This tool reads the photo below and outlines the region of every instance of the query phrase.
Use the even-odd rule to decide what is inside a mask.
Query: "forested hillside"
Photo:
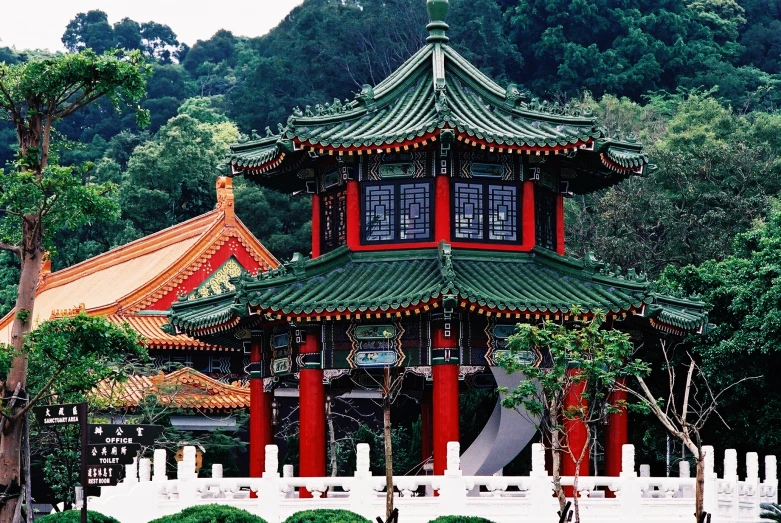
[[[748,367],[769,374],[781,371],[781,328],[764,330],[767,343],[755,349],[741,319],[750,314],[755,325],[781,322],[761,315],[780,306],[770,289],[764,302],[751,303],[746,296],[764,296],[757,287],[776,285],[781,266],[744,272],[764,279],[745,289],[742,313],[737,313],[726,296],[737,292],[731,267],[749,264],[752,247],[778,239],[777,199],[781,181],[781,0],[451,0],[450,35],[452,46],[501,84],[516,83],[535,97],[565,103],[573,99],[592,105],[611,135],[639,139],[647,146],[655,170],[599,195],[568,200],[568,251],[575,256],[593,256],[625,269],[631,267],[660,277],[669,291],[702,293],[715,308],[711,318],[725,323],[713,336],[698,339],[695,347],[718,380],[728,383],[747,350]],[[75,14],[62,37],[69,52],[89,47],[99,52],[115,47],[141,50],[155,66],[144,107],[151,112],[151,127],[138,130],[132,114],[118,114],[106,103],[97,104],[58,127],[60,163],[81,165],[85,181],[112,181],[123,211],[121,221],[61,233],[53,245],[55,270],[207,211],[214,205],[214,176],[225,171],[221,163],[230,143],[244,134],[278,128],[293,108],[351,97],[364,84],[376,84],[425,43],[427,17],[424,0],[306,0],[267,35],[257,38],[238,37],[227,28],[189,47],[179,42],[174,27],[125,19],[112,25],[102,11]],[[280,260],[309,249],[309,199],[278,194],[236,180],[237,213]],[[745,408],[747,398],[773,396],[772,384],[764,378],[740,389],[737,399],[724,405],[729,418],[744,430],[719,435],[724,445],[742,445],[752,422],[773,423],[773,404]],[[7,253],[0,253],[0,299],[3,313],[11,308],[17,269]],[[15,138],[10,127],[0,127],[0,165],[12,160]],[[0,48],[0,61],[13,62],[34,59],[38,52]],[[765,431],[759,452],[781,445],[781,431]],[[762,225],[769,215],[772,227]]]

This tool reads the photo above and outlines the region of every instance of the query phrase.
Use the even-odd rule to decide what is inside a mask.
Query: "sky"
[[[111,24],[128,17],[140,23],[152,21],[170,26],[181,41],[191,46],[198,40],[207,40],[219,29],[231,30],[237,36],[261,36],[274,27],[296,6],[301,4],[303,0],[190,0],[186,1],[160,0],[38,0],[30,4],[23,0],[0,0],[0,47],[15,47],[19,49],[47,49],[51,51],[65,50],[60,40],[68,23],[77,13],[97,9],[105,11]]]

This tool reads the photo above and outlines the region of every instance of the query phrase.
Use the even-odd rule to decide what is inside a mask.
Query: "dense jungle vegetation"
[[[503,86],[513,81],[536,97],[564,102],[576,98],[591,104],[612,136],[636,135],[646,146],[656,169],[605,192],[568,200],[568,251],[573,256],[594,256],[615,266],[640,269],[659,280],[660,290],[685,295],[696,292],[709,303],[714,332],[688,341],[717,385],[751,373],[765,376],[739,386],[721,405],[721,414],[732,430],[714,422],[712,445],[771,453],[781,447],[781,430],[776,420],[781,401],[771,376],[781,371],[781,277],[781,176],[781,0],[451,0],[450,44]],[[84,181],[114,181],[123,216],[117,223],[99,223],[58,234],[52,263],[57,270],[212,209],[214,202],[214,181],[229,145],[240,136],[284,121],[293,108],[349,96],[363,84],[376,84],[425,43],[427,17],[424,0],[307,0],[264,37],[247,38],[232,34],[229,27],[189,47],[178,41],[174,27],[125,19],[112,25],[103,11],[76,14],[61,38],[70,53],[89,47],[100,53],[113,47],[141,50],[155,67],[143,107],[151,111],[151,127],[138,130],[132,114],[116,114],[107,103],[97,104],[58,127],[60,164],[81,165]],[[309,249],[309,199],[279,194],[236,180],[237,214],[280,260]],[[18,273],[11,256],[0,253],[0,306],[3,314],[12,307]],[[0,166],[13,159],[16,140],[10,126],[0,126]],[[636,444],[654,441],[663,433],[651,422],[634,424],[633,435]],[[0,61],[13,62],[35,59],[41,52],[0,48]]]

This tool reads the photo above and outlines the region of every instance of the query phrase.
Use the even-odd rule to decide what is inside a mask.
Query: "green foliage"
[[[339,509],[319,509],[317,510],[309,510],[297,512],[286,519],[283,523],[371,523],[367,519],[351,511]]]
[[[39,523],[79,523],[81,511],[79,510],[70,510],[66,511],[44,516],[35,520]],[[88,511],[87,516],[88,523],[120,523],[116,519],[94,511]]]
[[[773,430],[758,432],[748,443],[744,437],[754,427],[773,422],[781,406],[781,401],[778,397],[776,377],[781,370],[781,313],[778,308],[778,298],[781,294],[781,204],[774,201],[766,219],[758,222],[747,232],[738,235],[734,243],[734,253],[720,261],[710,260],[699,265],[680,268],[669,267],[663,274],[660,283],[664,291],[684,294],[697,293],[711,307],[710,320],[714,326],[707,336],[693,338],[689,341],[715,391],[748,376],[760,377],[740,384],[719,400],[719,413],[731,430],[717,424],[709,428],[709,441],[722,447],[771,453],[781,444],[781,433]]]
[[[781,522],[781,505],[774,503],[764,503],[760,505],[762,511],[760,516],[763,521],[770,521]]]
[[[470,516],[442,516],[430,521],[429,523],[493,523],[492,521],[485,518]]]
[[[228,506],[215,504],[210,504],[198,506],[190,507],[172,515],[156,519],[149,523],[213,523],[217,522],[222,523],[266,523],[265,520],[244,510]]]

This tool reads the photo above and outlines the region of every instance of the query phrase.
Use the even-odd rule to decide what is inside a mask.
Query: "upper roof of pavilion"
[[[365,84],[354,99],[295,109],[284,126],[279,123],[276,135],[267,126],[265,138],[253,133],[251,139],[232,146],[229,163],[235,173],[242,173],[268,186],[290,191],[302,188],[307,168],[318,155],[362,155],[412,150],[436,141],[465,143],[469,146],[494,152],[578,156],[571,166],[578,174],[570,183],[571,190],[577,193],[589,192],[610,186],[633,174],[641,174],[648,160],[639,143],[610,138],[589,109],[576,103],[563,105],[531,100],[512,83],[504,88],[485,75],[447,44],[447,25],[444,21],[448,6],[447,0],[428,0],[430,18],[428,43],[387,78],[374,87]]]

